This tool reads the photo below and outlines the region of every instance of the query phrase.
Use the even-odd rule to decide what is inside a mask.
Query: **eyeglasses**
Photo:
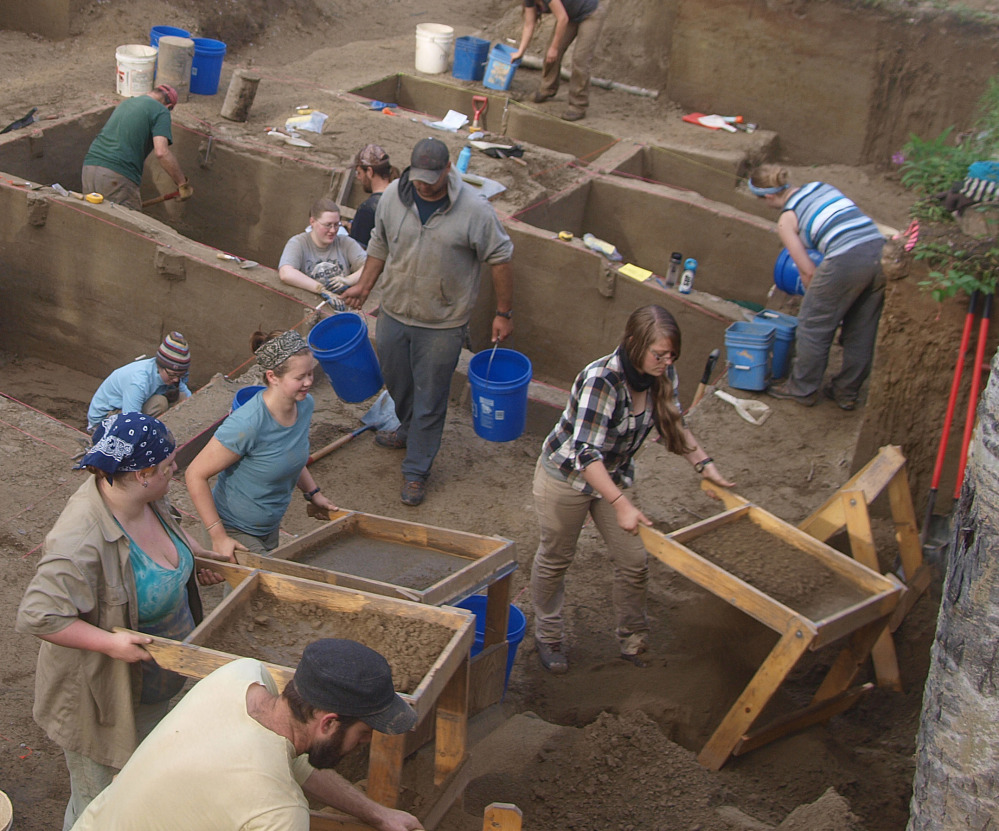
[[[164,368],[163,371],[165,376],[169,379],[178,380],[182,379],[185,375],[187,371],[172,370],[174,369]]]
[[[329,231],[336,229],[337,231],[343,224],[339,221],[329,223],[319,222],[315,224]]]
[[[675,362],[678,358],[678,354],[673,351],[658,352],[654,350],[650,349],[649,352],[656,362],[661,362],[666,361]]]

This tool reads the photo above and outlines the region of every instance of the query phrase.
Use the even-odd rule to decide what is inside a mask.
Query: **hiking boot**
[[[776,386],[772,385],[768,387],[766,391],[768,395],[774,398],[784,400],[792,400],[802,406],[810,407],[815,405],[818,397],[817,393],[812,393],[805,396],[800,396],[791,392],[788,388],[788,383],[784,383]]]
[[[378,446],[389,449],[406,449],[407,445],[406,439],[399,436],[397,430],[390,431],[386,430],[376,431],[374,442]]]
[[[823,393],[825,397],[835,402],[838,407],[845,411],[855,411],[858,402],[854,399],[844,397],[836,392],[831,382],[823,386]]]
[[[562,643],[545,643],[535,640],[538,655],[543,667],[550,672],[557,675],[564,674],[568,671],[568,662],[566,657],[562,650]]]
[[[401,494],[401,501],[408,506],[418,506],[424,501],[426,494],[426,483],[421,480],[408,480],[403,483]]]
[[[535,104],[540,104],[554,97],[554,93],[546,93],[539,90],[534,93],[532,99]]]
[[[569,122],[573,122],[581,120],[585,117],[585,111],[571,108],[561,114],[561,119]]]

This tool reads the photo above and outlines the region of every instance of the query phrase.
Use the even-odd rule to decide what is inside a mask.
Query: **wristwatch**
[[[316,487],[316,488],[310,491],[303,493],[304,499],[308,502],[312,502],[313,498],[316,494],[320,493],[321,489],[320,487]]]
[[[502,317],[509,320],[512,319],[513,313],[512,309],[506,312],[496,310],[495,315],[496,316]]]

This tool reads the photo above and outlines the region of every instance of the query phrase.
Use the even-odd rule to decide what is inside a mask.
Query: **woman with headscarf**
[[[181,640],[201,621],[202,609],[195,578],[193,556],[220,558],[189,537],[171,516],[165,496],[176,467],[174,438],[159,420],[144,414],[132,412],[111,415],[96,428],[91,448],[76,466],[92,473],[71,498],[45,540],[43,554],[18,610],[16,631],[38,636],[42,641],[36,670],[34,717],[50,738],[64,750],[70,775],[71,793],[63,828],[68,831],[84,808],[111,780],[144,737],[167,712],[169,700],[180,691],[185,678],[159,668],[142,646],[151,642],[150,634]],[[204,570],[197,575],[203,584],[219,583],[221,576]],[[115,626],[144,633],[112,632]]]
[[[639,666],[646,666],[641,656],[647,649],[649,626],[646,614],[648,555],[638,535],[638,524],[652,524],[627,494],[635,475],[633,458],[654,425],[668,450],[685,458],[702,477],[719,485],[732,487],[684,423],[678,397],[676,365],[681,349],[680,331],[674,317],[660,305],[647,305],[631,313],[618,349],[586,366],[575,379],[564,412],[545,441],[535,471],[533,491],[540,527],[540,543],[533,562],[530,586],[535,616],[535,638],[541,665],[556,675],[568,671],[562,614],[565,576],[573,561],[578,537],[587,515],[591,516],[606,544],[614,570],[612,598],[617,621],[616,634],[621,657]]]
[[[324,510],[336,510],[336,506],[322,494],[306,464],[309,456],[309,432],[314,403],[310,392],[316,362],[305,340],[294,331],[264,333],[257,331],[251,338],[251,347],[265,373],[266,389],[230,414],[187,469],[186,480],[190,496],[210,536],[214,550],[229,557],[237,547],[265,555],[278,546],[280,524],[297,485],[307,500]],[[209,478],[219,475],[213,490],[209,485]]]

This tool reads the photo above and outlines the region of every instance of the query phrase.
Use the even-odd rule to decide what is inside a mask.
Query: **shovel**
[[[361,419],[362,426],[330,443],[308,457],[307,466],[328,455],[349,442],[359,435],[369,430],[385,430],[392,431],[398,429],[400,423],[396,415],[394,403],[387,390],[383,390],[374,403]]]
[[[715,390],[714,394],[718,397],[734,406],[738,414],[744,419],[755,426],[760,426],[767,420],[771,411],[769,406],[763,402],[747,399],[740,399],[720,390]]]

